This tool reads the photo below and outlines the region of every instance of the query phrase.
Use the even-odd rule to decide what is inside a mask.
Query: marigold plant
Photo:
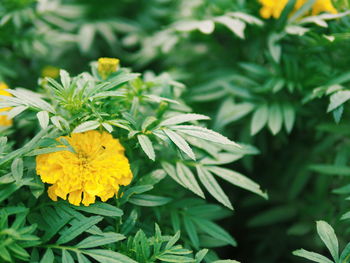
[[[146,0],[109,1],[93,0],[1,0],[0,8],[0,262],[62,263],[154,263],[158,262],[189,263],[287,263],[291,262],[350,263],[350,211],[348,202],[350,194],[350,142],[349,138],[350,62],[350,0],[219,0]]]

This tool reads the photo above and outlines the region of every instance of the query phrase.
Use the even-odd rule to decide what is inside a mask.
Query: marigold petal
[[[75,190],[77,191],[70,192],[68,198],[69,203],[70,203],[77,206],[80,204],[82,197],[82,191],[80,190]]]

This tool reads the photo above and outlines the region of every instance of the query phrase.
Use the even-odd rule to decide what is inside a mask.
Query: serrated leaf
[[[91,263],[91,261],[86,257],[82,254],[80,253],[77,254],[78,262],[79,263]]]
[[[85,132],[91,130],[93,130],[99,127],[100,125],[101,124],[97,121],[87,121],[85,122],[84,122],[79,125],[74,129],[72,133],[80,133]]]
[[[107,203],[99,202],[97,202],[88,206],[73,206],[74,209],[82,211],[89,213],[95,214],[103,216],[114,217],[119,217],[123,215],[123,211],[120,209],[114,206]]]
[[[76,245],[79,248],[90,248],[102,246],[108,244],[117,242],[121,240],[125,239],[125,236],[121,234],[115,233],[104,233],[104,235],[100,236],[91,236],[86,238]]]
[[[275,135],[281,130],[282,126],[282,121],[283,121],[281,109],[279,105],[277,104],[272,104],[269,108],[269,115],[268,122],[268,126],[273,135]]]
[[[284,125],[287,132],[290,133],[294,125],[295,119],[295,110],[291,104],[287,103],[286,103],[282,105],[282,109],[284,122]]]
[[[45,253],[40,262],[41,263],[53,263],[54,261],[54,255],[51,249],[49,248],[48,248]]]
[[[176,130],[194,137],[210,141],[216,143],[231,145],[235,146],[240,147],[239,145],[220,134],[211,130],[202,127],[189,125],[176,125],[178,126],[173,126],[172,129],[176,129]]]
[[[12,119],[27,109],[28,109],[28,106],[24,106],[23,105],[15,107],[8,111],[8,115],[7,115],[9,119]]]
[[[198,232],[195,226],[190,217],[184,216],[183,219],[185,229],[192,243],[195,248],[199,248],[199,241]]]
[[[327,111],[328,112],[329,112],[337,108],[343,104],[350,99],[350,91],[346,90],[347,91],[339,91],[332,95],[331,94],[330,101]]]
[[[232,18],[228,16],[219,16],[221,17],[216,17],[215,20],[216,21],[224,25],[231,30],[234,34],[243,39],[244,39],[244,30],[246,26],[246,24],[240,20],[238,19]]]
[[[193,218],[193,220],[197,225],[200,229],[209,235],[219,240],[220,240],[224,241],[233,246],[237,246],[237,243],[233,238],[228,232],[218,225],[209,220],[198,218]]]
[[[207,120],[211,119],[207,116],[198,114],[180,114],[175,116],[174,116],[163,121],[158,125],[161,126],[168,126],[175,125],[186,122],[200,120]]]
[[[91,250],[84,250],[84,252],[83,253],[93,258],[99,262],[102,263],[137,263],[137,262],[130,258],[117,252],[112,251],[108,250],[98,249],[95,249]]]
[[[227,196],[222,189],[215,179],[213,175],[210,172],[199,165],[196,166],[196,167],[199,178],[202,183],[208,191],[214,198],[227,207],[233,210],[233,208]]]
[[[190,190],[199,196],[203,198],[205,198],[204,194],[199,185],[194,175],[190,169],[187,166],[180,162],[177,162],[176,167],[177,176],[183,186]]]
[[[256,134],[266,125],[268,118],[268,108],[266,104],[262,105],[256,109],[253,115],[251,123],[251,135],[255,135]]]
[[[350,243],[348,243],[342,252],[339,259],[339,263],[349,263],[350,261]]]
[[[310,165],[309,168],[311,170],[322,174],[333,175],[350,176],[350,166],[333,165],[321,164],[313,164],[315,165]]]
[[[259,185],[250,179],[243,175],[237,172],[223,168],[215,166],[211,166],[207,168],[218,176],[231,183],[232,184],[252,192],[257,194],[261,196],[266,199],[268,198],[267,194],[261,190]]]
[[[191,159],[195,160],[196,159],[194,154],[191,148],[185,140],[185,139],[175,132],[169,129],[163,129],[164,132],[175,145],[181,150],[188,155]]]
[[[63,249],[62,252],[62,263],[74,263],[74,261],[72,257],[69,252],[65,249]]]
[[[173,199],[166,197],[152,195],[148,195],[144,194],[142,195],[136,195],[129,199],[129,202],[136,205],[141,206],[152,207],[157,206],[161,206],[166,204],[170,202]]]
[[[99,222],[103,220],[103,217],[99,216],[92,216],[94,217],[85,218],[77,222],[69,228],[65,230],[57,241],[57,244],[62,244],[66,243],[70,241]]]
[[[137,135],[138,140],[142,149],[151,160],[155,161],[155,154],[152,142],[151,141],[146,135]]]
[[[173,255],[168,254],[165,254],[161,255],[156,257],[156,258],[162,261],[166,262],[170,262],[185,263],[195,262],[196,261],[192,258],[187,257],[183,256]]]
[[[176,243],[179,240],[180,236],[180,231],[177,231],[175,235],[171,237],[171,238],[167,243],[165,247],[165,250],[168,250],[172,248]]]
[[[108,123],[104,123],[106,122],[102,123],[102,126],[110,133],[114,132],[113,131],[113,127]]]
[[[65,89],[69,89],[70,83],[71,80],[68,72],[62,69],[60,71],[60,77],[62,84],[64,88]]]
[[[48,127],[49,123],[49,113],[46,111],[41,111],[37,113],[37,117],[39,121],[40,126],[44,129],[46,129]]]
[[[23,160],[19,158],[16,158],[12,163],[11,168],[11,172],[16,181],[18,181],[22,178],[23,174],[23,170],[24,168],[23,164]]]
[[[305,258],[318,263],[333,263],[332,261],[320,254],[312,252],[302,249],[301,249],[293,252],[293,255]]]
[[[317,231],[320,237],[330,252],[334,260],[337,261],[339,256],[339,247],[338,240],[334,231],[334,230],[327,222],[323,221],[318,221],[316,222],[317,226]]]

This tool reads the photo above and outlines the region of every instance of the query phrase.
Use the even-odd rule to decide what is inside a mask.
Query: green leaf
[[[95,29],[93,25],[91,24],[83,24],[80,29],[78,35],[78,43],[80,48],[83,53],[85,53],[89,51],[94,38],[95,33]]]
[[[44,129],[46,129],[48,127],[49,123],[49,113],[46,111],[41,111],[37,113],[37,117],[39,121],[40,126]]]
[[[190,217],[184,216],[183,219],[185,229],[194,247],[198,249],[199,247],[199,239],[197,230]]]
[[[135,225],[138,218],[138,214],[136,210],[137,209],[133,209],[123,225],[122,224],[121,233],[125,235],[126,235],[132,230]]]
[[[294,125],[295,119],[295,110],[291,104],[287,103],[286,103],[282,105],[282,109],[284,121],[284,125],[287,132],[289,133],[291,132]]]
[[[244,30],[246,26],[246,24],[240,20],[238,19],[232,18],[228,16],[222,16],[218,17],[215,17],[215,21],[216,21],[224,25],[231,30],[234,34],[243,39],[244,39]]]
[[[95,249],[91,250],[84,250],[84,252],[83,253],[93,258],[99,262],[102,263],[137,263],[137,262],[130,258],[117,252],[112,251],[108,250],[98,249]]]
[[[330,252],[334,260],[337,261],[339,256],[339,247],[338,240],[334,231],[334,230],[327,222],[323,221],[318,221],[316,222],[317,226],[317,231],[320,237]]]
[[[156,258],[162,261],[167,262],[176,262],[181,263],[194,262],[196,261],[192,258],[189,258],[189,257],[174,255],[164,254],[162,255],[156,257]]]
[[[197,263],[203,262],[202,261],[208,252],[210,250],[206,249],[201,249],[203,250],[198,251],[195,256],[196,262]]]
[[[350,261],[350,243],[348,243],[342,252],[339,259],[339,263],[349,263]]]
[[[86,257],[82,254],[81,253],[77,253],[78,263],[91,263],[91,261]]]
[[[67,151],[67,148],[65,147],[47,147],[49,148],[36,149],[32,151],[25,155],[28,156],[34,156],[44,154],[57,152],[62,151]]]
[[[155,161],[155,154],[153,146],[151,140],[145,135],[137,135],[137,137],[142,149],[151,160]]]
[[[316,0],[309,0],[301,7],[289,18],[289,22],[293,22],[297,20],[299,18],[305,15],[306,15],[307,12],[310,11],[311,7],[314,5]]]
[[[55,113],[55,109],[48,103],[40,98],[40,95],[29,90],[23,89],[17,89],[15,90],[12,89],[7,91],[12,94],[20,100],[21,104],[25,104],[26,106],[30,106],[34,108],[39,109],[53,113]],[[11,100],[11,97],[4,99],[7,100]]]
[[[350,176],[350,168],[349,166],[333,165],[317,164],[313,164],[315,165],[310,165],[309,168],[310,170],[323,174],[329,175],[333,175]]]
[[[61,82],[65,90],[69,89],[70,85],[71,79],[68,72],[62,69],[60,71],[60,76]]]
[[[337,108],[343,104],[350,99],[350,91],[346,90],[347,91],[339,91],[332,95],[331,95],[330,99],[330,103],[328,106],[327,112],[329,112]]]
[[[117,242],[126,238],[122,234],[110,232],[112,233],[105,233],[101,236],[91,236],[86,238],[76,245],[79,248],[89,248],[101,246],[108,244]]]
[[[220,240],[224,241],[233,246],[237,246],[237,243],[233,238],[228,232],[218,225],[208,220],[199,218],[193,218],[193,220],[197,225],[199,229],[211,236],[219,240]]]
[[[346,220],[350,219],[350,211],[341,216],[340,220]]]
[[[268,126],[273,135],[275,135],[281,130],[283,118],[282,119],[282,114],[280,106],[277,104],[272,104],[269,109],[269,115],[268,122]]]
[[[333,263],[332,261],[322,255],[302,249],[301,249],[293,252],[293,255],[305,258],[318,263]]]
[[[54,261],[54,255],[51,249],[49,248],[48,248],[45,253],[40,262],[41,263],[53,263]]]
[[[176,125],[182,123],[191,121],[204,120],[209,120],[210,118],[204,115],[196,114],[180,114],[165,120],[160,123],[159,126],[167,126]]]
[[[264,104],[257,108],[253,115],[251,123],[251,135],[255,135],[256,134],[266,125],[268,118],[268,108],[266,104]]]
[[[194,175],[190,169],[185,165],[181,162],[177,162],[176,167],[176,174],[179,180],[184,187],[190,190],[199,196],[203,198],[205,198],[204,194],[199,185]]]
[[[62,244],[66,243],[70,241],[99,222],[103,220],[103,217],[99,216],[92,216],[94,217],[85,218],[76,222],[76,223],[69,228],[65,230],[65,231],[61,233],[61,237],[57,240],[57,244]]]
[[[180,231],[177,231],[175,235],[172,237],[171,238],[168,242],[165,247],[165,250],[168,250],[172,248],[176,243],[179,240],[180,236]]]
[[[241,174],[237,172],[233,171],[223,168],[215,166],[212,166],[208,167],[209,170],[225,180],[231,183],[232,184],[247,190],[257,194],[261,196],[266,199],[269,198],[267,194],[261,190],[259,185],[250,179]]]
[[[72,257],[68,251],[64,249],[62,251],[62,263],[74,263],[74,261]]]
[[[129,199],[129,202],[136,205],[141,206],[152,207],[156,206],[160,206],[164,205],[168,203],[172,200],[171,198],[159,196],[149,195],[143,194],[145,195],[136,195]]]
[[[16,158],[12,163],[11,167],[11,171],[14,178],[17,182],[22,178],[23,174],[23,160],[19,158]]]
[[[18,115],[27,109],[28,109],[28,106],[24,106],[22,105],[20,106],[14,107],[10,110],[8,112],[8,118],[11,119],[15,118]]]
[[[114,206],[107,203],[99,202],[97,202],[88,206],[72,206],[74,209],[82,211],[89,213],[95,214],[103,216],[114,217],[119,217],[123,215],[123,211],[120,209]]]
[[[233,210],[233,208],[227,196],[221,188],[213,176],[210,172],[199,165],[196,166],[196,167],[199,178],[202,183],[208,191],[214,198],[227,207]]]
[[[227,145],[231,145],[239,147],[236,143],[230,140],[224,136],[218,133],[208,129],[202,127],[189,125],[176,125],[178,126],[173,126],[172,129],[175,129],[181,132],[189,135],[195,137],[205,140],[211,141],[211,142],[223,144]]]
[[[277,42],[281,39],[281,35],[274,33],[273,33],[269,36],[268,41],[268,48],[271,55],[273,59],[276,63],[279,63],[280,61],[282,50],[282,49],[281,45]]]
[[[30,256],[28,252],[26,250],[16,243],[13,243],[6,247],[11,251],[11,255],[14,255],[15,257],[19,257],[19,258],[28,260]]]
[[[90,130],[94,130],[100,126],[100,123],[97,121],[88,121],[84,122],[79,125],[74,129],[72,133],[80,133],[85,132]]]
[[[194,154],[191,148],[185,140],[180,135],[173,131],[169,129],[163,129],[163,130],[165,133],[174,144],[181,150],[188,155],[191,159],[195,160],[196,159]]]

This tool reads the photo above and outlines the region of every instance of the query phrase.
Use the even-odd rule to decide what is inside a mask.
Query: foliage
[[[322,252],[323,244],[314,236],[313,222],[317,221],[317,232],[331,254],[332,260],[313,252],[298,250],[293,254],[318,262],[348,262],[349,223],[350,165],[348,111],[350,95],[349,50],[350,2],[346,0],[332,1],[339,14],[309,14],[315,0],[309,0],[297,12],[293,11],[294,0],[290,0],[278,19],[262,19],[259,1],[161,0],[84,1],[80,0],[5,0],[0,3],[0,82],[8,83],[12,97],[0,96],[0,108],[12,107],[7,116],[14,119],[13,127],[0,127],[0,258],[6,262],[230,262],[299,262],[291,252],[300,247]],[[35,159],[36,155],[65,150],[75,151],[67,141],[56,141],[58,137],[91,130],[107,131],[124,145],[134,176],[132,184],[121,188],[117,198],[87,206],[73,206],[62,200],[55,202],[48,199],[45,185],[36,174]],[[107,77],[100,75],[96,60],[100,57],[119,57],[122,67]],[[237,190],[232,184],[252,193]]]

